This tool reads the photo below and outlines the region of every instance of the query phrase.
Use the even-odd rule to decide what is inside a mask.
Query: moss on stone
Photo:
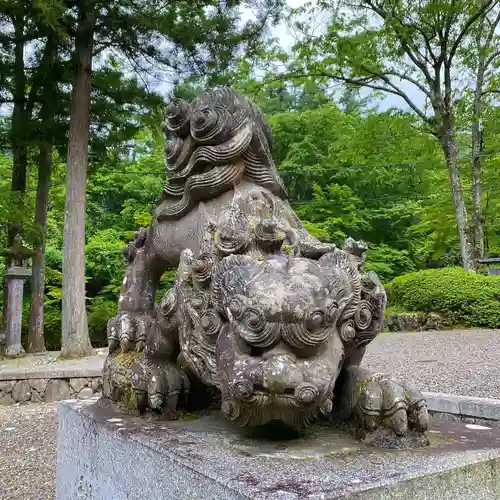
[[[131,383],[130,383],[123,387],[122,392],[121,399],[122,403],[128,410],[133,411],[137,411],[137,399],[135,396]]]
[[[124,368],[130,368],[140,359],[144,356],[144,352],[131,351],[123,353],[121,352],[113,356],[113,362],[118,364]]]
[[[366,377],[360,382],[359,387],[359,394],[362,395],[363,395],[365,390],[367,386],[373,379],[374,378],[370,375],[371,376]]]
[[[137,411],[137,405],[136,397],[133,390],[131,382],[131,371],[134,364],[144,356],[143,352],[130,351],[125,353],[120,352],[110,356],[105,366],[105,370],[108,374],[108,378],[110,385],[111,394],[110,395],[112,399],[121,403],[128,411]]]
[[[292,255],[293,249],[294,248],[293,245],[287,244],[283,244],[282,247],[283,252],[289,257]]]
[[[186,413],[179,418],[178,420],[181,421],[192,421],[201,418],[201,413],[199,412],[188,412],[190,413]]]

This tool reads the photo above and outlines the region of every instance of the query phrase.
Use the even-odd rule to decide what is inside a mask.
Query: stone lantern
[[[33,256],[34,252],[23,245],[21,236],[17,234],[14,239],[13,245],[1,254],[7,256],[9,264],[4,273],[7,283],[6,319],[4,327],[5,343],[4,351],[6,355],[13,356],[18,355],[22,352],[21,340],[24,281],[31,276],[31,271],[28,267],[28,260]]]

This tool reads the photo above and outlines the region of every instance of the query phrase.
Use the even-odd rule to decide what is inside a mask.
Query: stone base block
[[[203,416],[193,415],[174,422],[148,420],[120,413],[93,400],[61,402],[59,417],[56,500],[141,500],[148,499],[177,500],[300,500],[327,500],[343,498],[370,500],[391,499],[432,500],[483,500],[497,498],[500,491],[500,429],[449,421],[436,421],[429,434],[431,445],[427,448],[404,451],[369,448],[328,425],[315,425],[301,438],[285,440],[246,436],[223,421],[218,412]]]

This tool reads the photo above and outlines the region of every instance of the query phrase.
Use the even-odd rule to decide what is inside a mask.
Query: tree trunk
[[[91,98],[91,83],[93,34],[95,23],[95,14],[88,2],[80,1],[79,19],[75,37],[75,69],[72,93],[72,106],[68,145],[67,185],[64,226],[62,322],[62,357],[84,357],[92,352],[88,331],[85,295],[85,266],[84,257],[85,235],[85,196],[88,160],[89,118]]]
[[[14,90],[13,95],[14,101],[11,125],[10,138],[13,157],[13,163],[11,189],[13,197],[12,204],[14,218],[9,223],[7,234],[7,247],[11,246],[14,238],[21,230],[21,217],[27,178],[27,156],[26,129],[28,125],[25,114],[26,78],[24,67],[24,52],[25,44],[24,40],[25,22],[23,16],[17,16],[13,19],[15,44],[14,49]],[[3,278],[3,301],[2,324],[5,325],[8,298],[7,281]],[[6,257],[6,268],[11,264]]]
[[[46,225],[51,174],[52,170],[52,151],[53,147],[50,142],[45,141],[40,144],[39,154],[38,177],[35,212],[35,223],[38,230],[37,242],[34,249],[35,252],[32,259],[32,269],[31,292],[30,307],[28,327],[28,344],[27,351],[32,353],[45,351],[44,333],[44,302],[45,280],[45,253]]]
[[[484,256],[484,227],[482,191],[482,163],[483,141],[483,134],[480,122],[481,114],[481,109],[485,68],[482,59],[478,66],[476,77],[476,86],[474,96],[472,112],[472,126],[471,133],[472,145],[472,166],[471,170],[472,188],[472,238],[475,262],[480,258]],[[480,55],[484,60],[484,55]]]
[[[14,71],[14,102],[11,127],[11,141],[13,156],[12,187],[12,191],[15,191],[19,199],[15,202],[21,202],[26,189],[27,169],[27,157],[26,130],[27,126],[25,113],[26,83],[26,79],[24,67],[24,32],[25,26],[23,17],[19,16],[15,22],[15,46],[14,50],[15,54]],[[11,231],[9,236],[13,238],[17,232],[19,228],[16,227]],[[20,223],[17,219],[14,223]],[[9,241],[9,246],[13,242]]]
[[[45,352],[44,330],[45,255],[46,226],[51,175],[52,171],[53,132],[55,112],[54,99],[57,90],[55,80],[50,77],[57,55],[57,42],[54,34],[50,34],[47,40],[44,55],[42,62],[41,73],[43,79],[42,106],[40,114],[41,120],[39,155],[37,188],[35,210],[35,225],[38,231],[38,237],[34,249],[35,253],[32,260],[32,274],[30,308],[28,326],[28,352]]]
[[[485,243],[484,242],[484,220],[483,211],[482,188],[482,164],[483,142],[483,132],[479,125],[473,125],[472,130],[472,152],[473,150],[472,162],[472,238],[474,249],[474,256],[476,261],[484,256]]]
[[[468,221],[467,210],[463,195],[458,164],[458,155],[455,136],[450,123],[445,117],[443,126],[441,130],[440,139],[446,162],[449,171],[450,181],[455,212],[460,245],[460,253],[462,260],[462,265],[466,271],[473,271],[475,266],[472,246],[468,229]]]

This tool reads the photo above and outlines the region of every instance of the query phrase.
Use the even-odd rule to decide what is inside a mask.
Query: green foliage
[[[384,244],[380,244],[369,249],[367,253],[367,259],[365,267],[367,271],[373,271],[377,273],[382,282],[386,282],[396,277],[416,270],[416,265],[407,250],[399,250]]]
[[[358,240],[369,225],[366,215],[361,207],[362,203],[360,199],[353,195],[352,190],[347,186],[341,186],[337,184],[330,184],[323,189],[316,183],[313,187],[313,199],[309,202],[296,207],[297,214],[306,222],[308,228],[315,237],[333,242],[340,246],[349,235]]]
[[[500,277],[493,277],[465,272],[462,268],[450,268],[427,270],[406,274],[395,279],[386,286],[390,304],[408,311],[417,311],[442,313],[448,317],[456,324],[464,324],[468,326],[496,328],[500,328]]]
[[[285,50],[277,40],[265,39],[265,28],[279,19],[284,0],[201,1],[194,9],[191,1],[99,0],[90,3],[102,12],[94,36],[95,62],[93,72],[89,177],[87,185],[86,239],[86,277],[89,330],[95,346],[105,343],[107,320],[115,314],[125,266],[121,252],[139,226],[149,227],[155,200],[165,182],[162,121],[164,97],[150,90],[151,76],[174,75],[173,95],[190,99],[211,85],[229,83],[264,109],[273,130],[273,155],[294,208],[312,235],[341,246],[348,235],[368,242],[366,269],[376,271],[387,285],[394,310],[438,311],[471,326],[500,326],[499,279],[467,274],[454,268],[414,272],[428,267],[459,266],[457,229],[449,179],[436,129],[441,114],[436,112],[447,80],[441,76],[445,59],[456,75],[464,68],[474,73],[482,54],[491,62],[484,87],[498,92],[497,32],[479,52],[474,42],[485,41],[489,27],[495,27],[498,5],[488,13],[488,22],[469,22],[481,7],[475,2],[354,1],[346,11],[341,1],[319,0],[291,10],[288,20],[296,36],[292,50]],[[22,220],[25,240],[32,245],[40,236],[33,223],[37,167],[36,151],[40,138],[51,136],[55,147],[53,175],[47,224],[45,328],[47,348],[58,349],[60,332],[62,247],[66,170],[65,163],[72,69],[72,48],[75,14],[63,0],[36,0],[32,3],[7,1],[0,23],[0,97],[8,102],[13,98],[13,36],[15,20],[24,19],[30,70],[26,72],[26,107],[32,109],[23,126],[29,143],[28,188],[24,198],[11,193],[10,120],[0,115],[0,222]],[[483,183],[486,244],[489,255],[500,255],[500,202],[498,180],[500,161],[499,109],[491,96],[481,116],[485,142]],[[462,131],[470,129],[473,91],[452,78],[451,107],[460,154],[461,187],[470,213],[470,136]],[[35,100],[44,44],[55,33],[59,50],[53,68],[55,120],[49,134],[40,126],[40,104]],[[409,112],[392,109],[381,113],[373,100],[389,94],[397,97]],[[175,269],[164,274],[156,295],[158,300],[175,280]],[[242,16],[242,7],[254,7],[255,17]],[[417,104],[416,94],[425,97],[429,110]],[[326,21],[326,30],[315,30],[319,17]],[[5,245],[5,231],[1,232],[0,249]],[[458,53],[449,54],[455,40]]]
[[[87,309],[89,333],[92,344],[95,347],[101,347],[107,345],[107,323],[110,318],[116,315],[118,302],[113,294],[111,300],[101,295],[98,296],[91,298]]]

